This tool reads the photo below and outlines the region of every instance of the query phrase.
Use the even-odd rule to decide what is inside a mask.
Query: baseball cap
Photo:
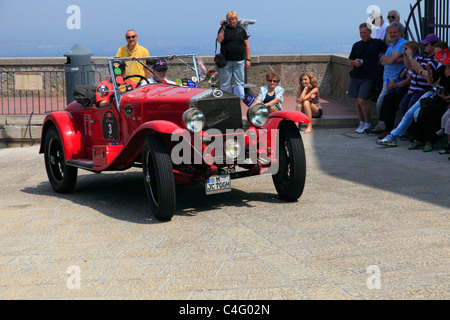
[[[154,61],[153,65],[153,69],[158,71],[162,69],[168,69],[166,61],[163,59],[158,59]]]
[[[425,39],[420,42],[422,44],[426,44],[436,42],[438,42],[442,40],[437,36],[434,34],[428,34]]]

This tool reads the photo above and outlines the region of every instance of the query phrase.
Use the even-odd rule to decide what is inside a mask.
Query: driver
[[[153,73],[153,77],[149,79],[148,80],[150,84],[163,83],[176,85],[176,83],[165,78],[168,68],[166,61],[163,59],[158,59],[156,60],[155,60],[152,66]]]
[[[102,81],[98,84],[96,92],[96,106],[100,108],[104,108],[110,105],[114,98],[114,90],[113,85],[111,77],[109,80]],[[135,89],[137,84],[130,80],[122,80],[126,69],[126,65],[124,61],[113,62],[113,75],[118,85],[118,90],[123,93],[131,90]],[[102,92],[101,86],[108,92]]]

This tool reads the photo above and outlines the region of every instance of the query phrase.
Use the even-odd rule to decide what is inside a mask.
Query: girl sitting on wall
[[[305,72],[300,76],[299,81],[300,86],[296,98],[297,105],[296,110],[302,112],[307,115],[309,119],[316,118],[320,118],[323,113],[322,107],[320,106],[319,99],[319,95],[318,82],[315,76],[309,72]],[[312,122],[310,122],[307,127],[304,133],[308,133],[312,132]]]

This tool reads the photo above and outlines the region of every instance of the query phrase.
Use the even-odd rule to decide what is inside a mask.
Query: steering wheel
[[[148,85],[149,84],[150,84],[149,80],[146,78],[144,76],[135,74],[136,75],[129,75],[123,78],[124,81],[130,78],[136,77],[140,78],[139,82],[137,83],[136,87],[139,87],[141,85],[142,81],[146,81]]]

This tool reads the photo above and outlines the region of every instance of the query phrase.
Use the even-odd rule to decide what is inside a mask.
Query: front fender
[[[260,128],[265,129],[274,129],[278,128],[279,123],[284,120],[287,120],[300,123],[310,123],[311,121],[304,113],[297,111],[285,110],[287,111],[281,110],[283,111],[277,111],[269,114],[269,119],[266,124],[262,127]]]
[[[298,111],[288,110],[282,110],[280,111],[276,111],[272,113],[269,115],[269,119],[272,118],[280,118],[293,121],[296,122],[306,123],[310,123],[312,121],[303,113]]]
[[[58,111],[48,114],[44,120],[42,128],[40,148],[38,153],[43,153],[44,151],[45,137],[48,130],[51,126],[55,126],[58,132],[62,142],[64,150],[64,154],[66,161],[70,159],[76,159],[85,158],[85,151],[83,144],[82,137],[79,124],[72,114],[66,111]]]
[[[143,142],[146,136],[153,134],[160,134],[169,135],[173,133],[177,130],[181,129],[179,126],[172,122],[165,120],[155,120],[146,122],[139,126],[135,131],[126,141],[123,149],[118,156],[110,165],[111,167],[118,168],[122,168],[126,167],[137,158],[138,158],[142,148]]]

